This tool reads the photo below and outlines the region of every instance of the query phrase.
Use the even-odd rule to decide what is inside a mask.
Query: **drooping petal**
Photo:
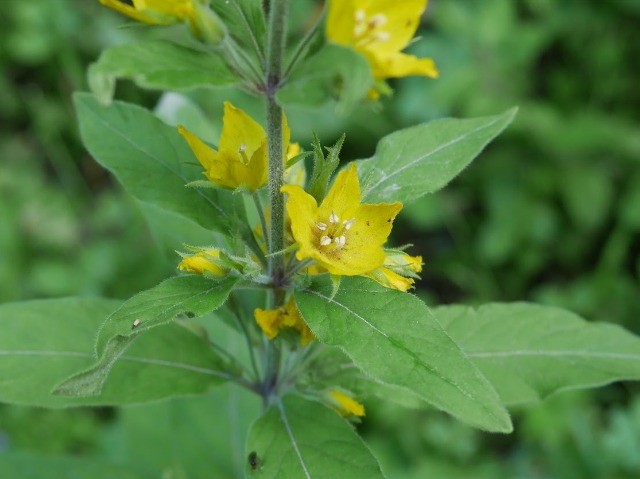
[[[297,258],[301,260],[308,257],[312,257],[316,250],[316,245],[318,240],[317,223],[318,208],[316,200],[299,186],[289,184],[282,187],[281,192],[288,195],[286,205],[287,213],[291,221],[291,227],[293,236],[300,248],[297,253]]]
[[[361,200],[359,181],[355,164],[351,163],[348,167],[340,171],[336,177],[332,186],[319,207],[319,214],[325,221],[330,218],[332,213],[337,215],[339,221],[343,221],[351,219],[355,214]]]
[[[179,133],[183,136],[196,157],[205,170],[211,169],[217,160],[219,155],[217,151],[203,142],[198,136],[191,132],[181,125],[178,128]]]
[[[243,154],[250,158],[262,145],[266,140],[266,134],[262,126],[241,109],[235,107],[229,102],[224,103],[223,127],[219,145],[220,149],[225,149]]]
[[[433,60],[429,58],[418,58],[412,55],[398,53],[390,56],[375,56],[372,60],[372,67],[375,78],[397,78],[415,75],[426,76],[432,78],[436,78],[440,75]]]

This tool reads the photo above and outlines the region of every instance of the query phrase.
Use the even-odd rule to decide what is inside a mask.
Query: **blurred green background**
[[[394,231],[396,243],[413,243],[412,253],[422,255],[427,265],[417,292],[432,303],[530,300],[569,308],[589,320],[614,322],[640,334],[640,92],[637,63],[640,58],[640,2],[636,0],[431,0],[420,37],[410,48],[413,53],[434,58],[442,74],[438,80],[411,78],[393,82],[395,96],[378,106],[366,105],[347,118],[336,118],[331,107],[320,112],[288,111],[295,139],[306,145],[315,130],[328,145],[346,130],[345,160],[370,156],[382,134],[441,116],[477,116],[497,113],[517,104],[521,108],[515,123],[446,189],[405,208]],[[125,298],[175,272],[176,256],[156,243],[138,206],[82,148],[71,105],[71,92],[86,89],[85,68],[104,48],[152,34],[89,0],[2,0],[0,10],[0,302],[71,295],[89,295]],[[368,403],[368,416],[360,427],[391,478],[640,478],[640,387],[622,382],[595,391],[562,393],[537,406],[515,411],[516,432],[509,436],[489,435],[470,429],[436,412],[403,410],[384,403]],[[67,454],[130,466],[144,477],[189,478],[214,477],[206,466],[223,444],[243,441],[217,418],[215,405],[208,417],[205,401],[235,408],[239,403],[234,391],[224,391],[209,398],[174,400],[145,413],[113,409],[54,411],[0,405],[0,452]],[[230,99],[257,115],[262,107],[253,100],[223,91],[190,93],[189,100],[203,105],[214,139],[220,121],[221,99]],[[163,116],[176,99],[121,83],[117,96],[152,108],[161,100]],[[295,0],[292,36],[301,35],[314,4],[311,0]],[[176,452],[176,444],[200,427],[195,455]],[[215,459],[222,464],[216,477],[233,477],[226,459]],[[164,429],[149,418],[168,417]]]

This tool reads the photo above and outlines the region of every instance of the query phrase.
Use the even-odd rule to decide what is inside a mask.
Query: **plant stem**
[[[282,79],[282,63],[284,51],[289,0],[271,0],[268,21],[266,72],[264,88],[267,107],[267,130],[269,165],[269,197],[271,213],[271,226],[269,232],[268,271],[274,286],[271,307],[279,307],[284,304],[285,292],[282,288],[284,276],[284,255],[272,255],[284,248],[284,200],[280,190],[284,183],[283,114],[282,108],[277,104],[276,95]],[[261,390],[265,407],[267,406],[277,387],[280,365],[281,352],[276,341],[269,341],[267,346],[265,374]]]
[[[268,251],[269,251],[269,229],[268,229],[264,210],[258,191],[253,191],[252,195],[254,202],[260,221],[262,229],[263,235],[264,240]]]

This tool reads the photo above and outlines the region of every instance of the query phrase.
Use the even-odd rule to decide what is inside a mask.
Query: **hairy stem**
[[[271,211],[271,226],[269,232],[268,271],[274,286],[271,307],[279,307],[284,304],[285,292],[282,288],[284,277],[284,256],[272,254],[284,249],[284,200],[280,191],[284,181],[283,112],[276,100],[276,94],[282,80],[282,64],[284,53],[289,0],[271,0],[268,21],[266,72],[264,88],[267,106],[267,129],[269,168],[269,199]],[[268,405],[269,399],[275,392],[279,375],[281,351],[276,342],[269,340],[266,353],[266,368],[262,388],[262,393],[265,406]]]

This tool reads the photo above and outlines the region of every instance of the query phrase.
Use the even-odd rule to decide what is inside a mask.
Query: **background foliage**
[[[409,240],[427,264],[418,292],[432,303],[531,300],[572,309],[587,319],[616,322],[639,334],[640,238],[640,93],[633,74],[640,51],[640,8],[636,1],[556,0],[431,0],[422,36],[410,49],[434,58],[442,73],[438,81],[411,78],[394,82],[395,94],[375,116],[367,105],[337,119],[332,109],[310,116],[301,109],[288,112],[295,139],[307,145],[313,130],[329,145],[347,130],[344,159],[371,157],[378,138],[396,129],[438,117],[493,115],[517,103],[521,112],[508,130],[463,174],[446,189],[420,199],[403,212],[394,231],[398,244]],[[86,89],[85,70],[102,49],[139,37],[141,30],[95,3],[81,0],[0,1],[0,158],[0,302],[75,294],[126,298],[173,273],[177,261],[167,238],[153,237],[134,199],[126,195],[81,146],[71,104],[71,92]],[[436,412],[402,409],[390,404],[368,404],[368,415],[360,427],[390,477],[632,478],[640,475],[640,401],[637,386],[621,382],[597,391],[562,393],[516,416],[516,432],[509,436],[485,435]],[[148,408],[55,411],[0,405],[0,451],[10,453],[16,467],[29,461],[23,454],[38,453],[94,458],[142,477],[206,477],[213,469],[223,474],[244,469],[243,438],[234,436],[233,423],[252,420],[244,411],[253,404],[238,391],[227,387],[206,398],[176,400]],[[206,106],[202,136],[217,138],[223,97],[260,118],[263,108],[250,98],[223,90],[192,93],[189,97]],[[165,119],[191,104],[182,97],[145,93],[124,81],[118,85],[117,97],[159,109]],[[304,22],[314,1],[295,1],[291,35],[300,35],[308,26]]]

